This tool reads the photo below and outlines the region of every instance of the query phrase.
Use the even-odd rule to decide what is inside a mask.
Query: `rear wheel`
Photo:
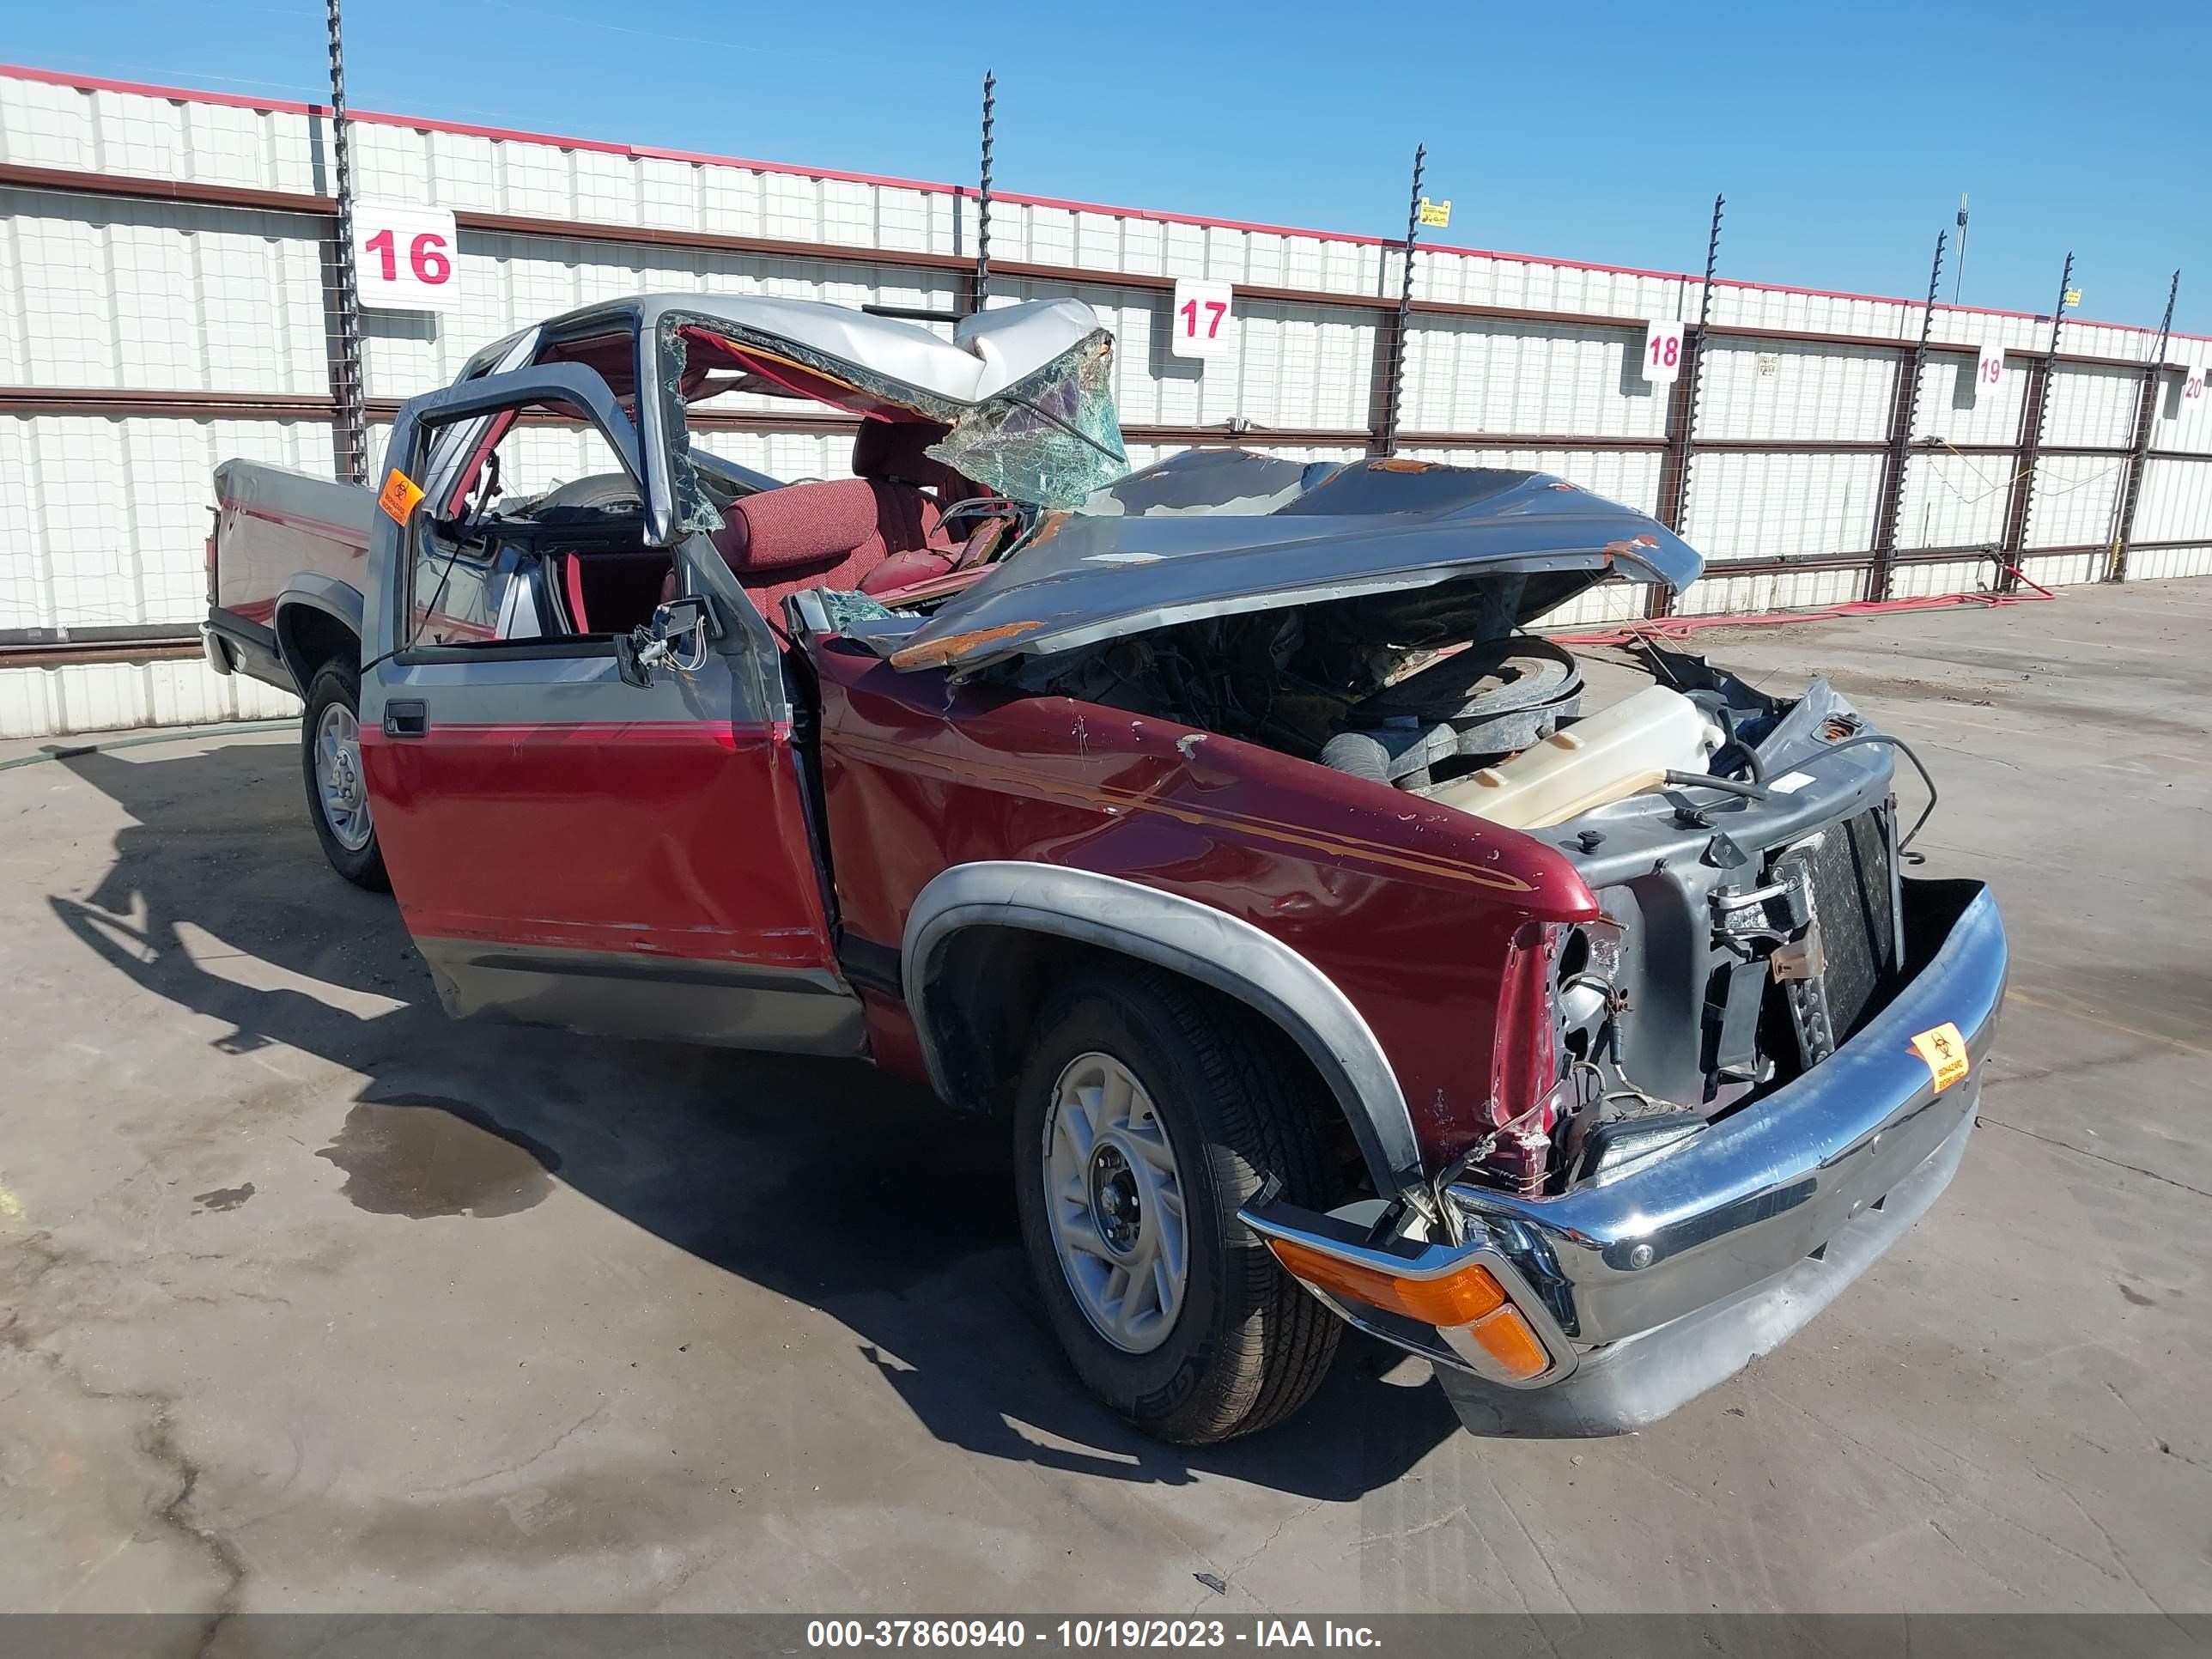
[[[346,879],[371,890],[389,890],[389,881],[376,836],[362,762],[359,733],[359,690],[357,672],[348,661],[336,660],[323,665],[310,682],[302,726],[302,765],[311,818],[328,861]]]
[[[1274,1174],[1290,1200],[1326,1207],[1332,1201],[1320,1101],[1275,1033],[1239,1008],[1152,970],[1087,974],[1065,985],[1040,1012],[1020,1080],[1015,1110],[1016,1177],[1025,1251],[1055,1332],[1080,1377],[1103,1401],[1152,1436],[1176,1444],[1201,1444],[1255,1431],[1295,1413],[1324,1378],[1342,1329],[1338,1320],[1287,1276],[1235,1213]]]

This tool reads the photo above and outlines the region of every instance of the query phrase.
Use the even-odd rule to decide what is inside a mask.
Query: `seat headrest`
[[[858,477],[901,482],[935,491],[943,506],[981,493],[961,475],[925,453],[927,447],[941,440],[951,428],[939,423],[926,422],[894,422],[870,419],[863,421],[855,439],[851,469]]]
[[[713,539],[732,568],[742,572],[820,563],[842,558],[878,535],[878,511],[876,492],[867,479],[854,479],[794,484],[739,499],[728,511],[726,529]]]

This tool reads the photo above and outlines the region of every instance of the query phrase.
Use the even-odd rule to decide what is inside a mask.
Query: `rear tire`
[[[592,510],[608,513],[630,509],[643,510],[636,486],[621,473],[587,476],[560,485],[526,502],[526,508],[533,517],[556,509]]]
[[[1325,1208],[1334,1201],[1321,1102],[1279,1034],[1243,1009],[1151,969],[1084,973],[1049,996],[1036,1021],[1014,1103],[1016,1184],[1025,1250],[1054,1331],[1081,1379],[1101,1401],[1154,1438],[1193,1446],[1258,1431],[1296,1413],[1324,1379],[1341,1334],[1340,1322],[1286,1274],[1236,1214],[1273,1174],[1289,1201]],[[1180,1212],[1182,1282],[1175,1296],[1146,1285],[1138,1318],[1115,1317],[1154,1268],[1139,1237],[1156,1219],[1148,1206]],[[1060,1118],[1071,1115],[1087,1128],[1114,1121],[1087,1141],[1060,1138]],[[1092,1095],[1122,1103],[1101,1109],[1074,1103]],[[1115,1279],[1115,1258],[1139,1264]]]
[[[390,883],[371,816],[358,739],[360,697],[357,670],[343,659],[325,663],[310,680],[302,725],[302,768],[310,817],[328,862],[344,878],[368,890],[390,891]]]

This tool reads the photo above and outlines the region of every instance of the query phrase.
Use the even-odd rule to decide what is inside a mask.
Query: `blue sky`
[[[2087,317],[2155,325],[2171,270],[2184,269],[2176,328],[2212,334],[2212,6],[2203,0],[1659,9],[1601,0],[1565,5],[1048,4],[760,4],[690,0],[617,8],[582,0],[350,0],[348,19],[349,91],[360,106],[860,171],[958,180],[973,178],[980,72],[999,74],[999,181],[1006,190],[1382,235],[1401,233],[1413,145],[1428,144],[1431,193],[1455,203],[1449,242],[1664,270],[1700,268],[1712,195],[1728,194],[1723,276],[1882,294],[1923,293],[1932,240],[1972,191],[1972,233],[1960,298],[1966,304],[2045,310],[2070,246]],[[324,95],[320,0],[89,0],[14,10],[0,55],[46,68],[304,99]]]

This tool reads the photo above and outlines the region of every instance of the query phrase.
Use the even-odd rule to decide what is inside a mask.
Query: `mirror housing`
[[[650,623],[615,639],[619,676],[624,683],[641,688],[651,684],[654,666],[665,660],[680,672],[692,672],[703,665],[708,642],[715,634],[711,605],[703,595],[687,595],[665,601],[656,607]],[[678,648],[688,639],[689,647]]]

